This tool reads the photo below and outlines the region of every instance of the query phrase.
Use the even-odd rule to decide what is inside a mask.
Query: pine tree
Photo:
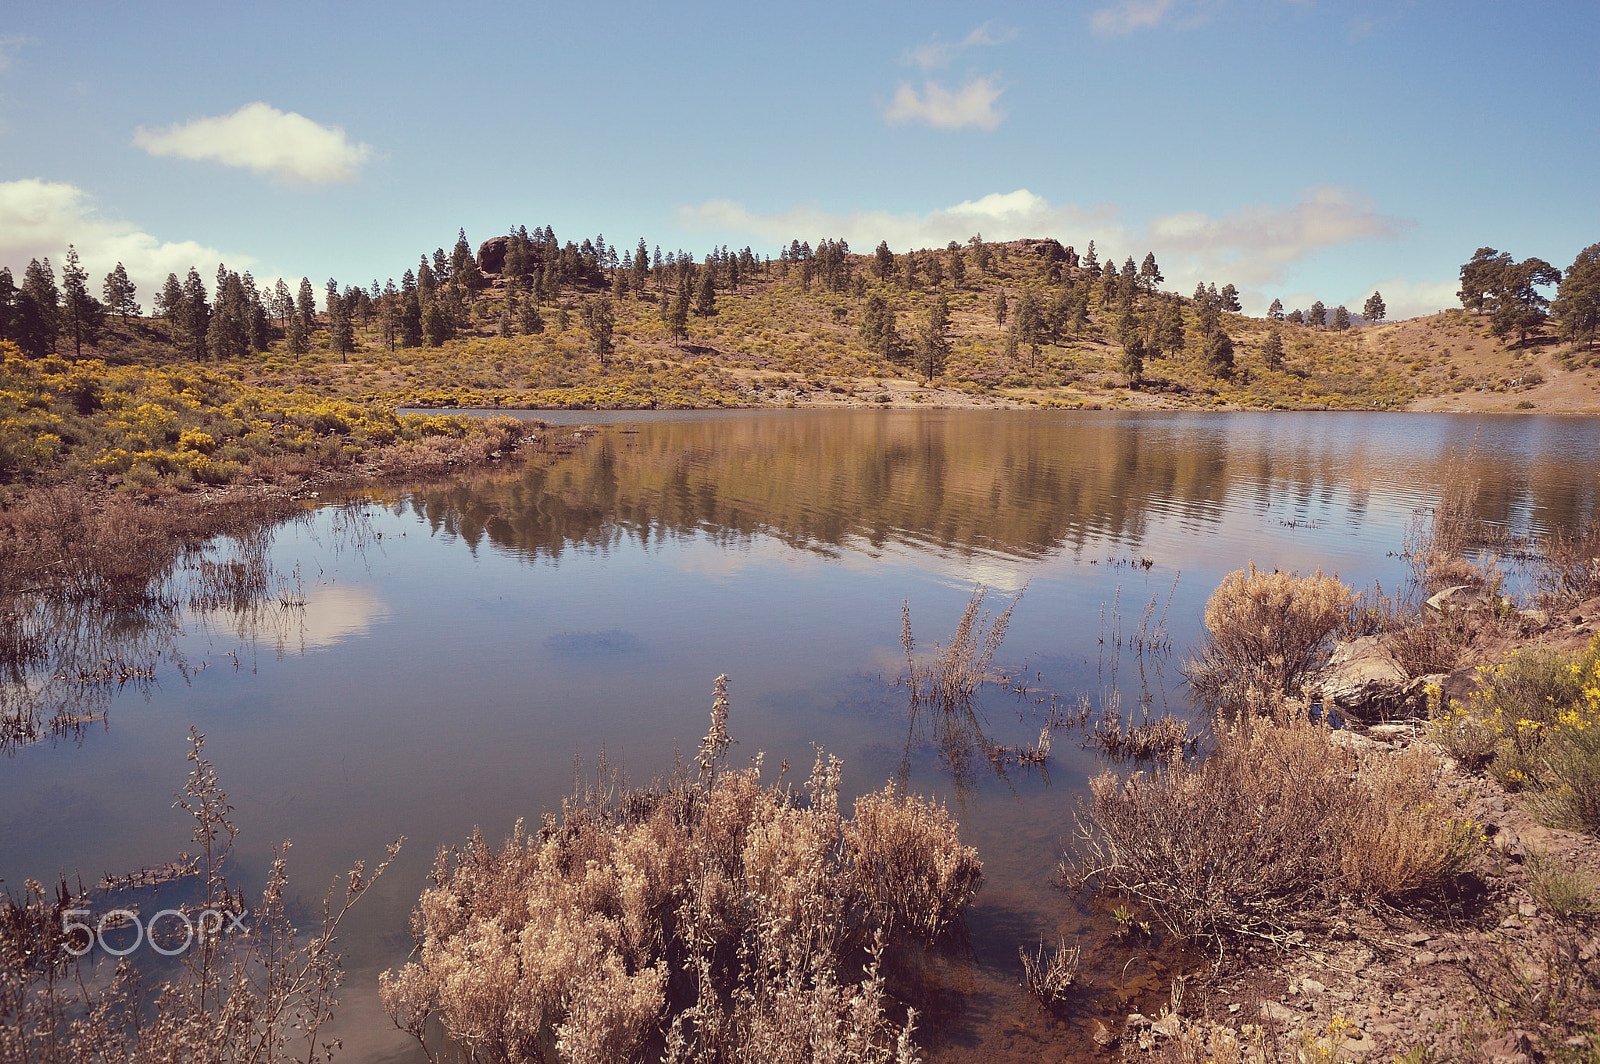
[[[1082,260],[1082,267],[1087,273],[1090,279],[1099,279],[1101,272],[1094,240],[1091,240]]]
[[[297,311],[304,332],[308,339],[315,330],[316,324],[315,292],[312,285],[307,277],[302,277],[298,288]]]
[[[1262,346],[1261,352],[1264,364],[1270,369],[1275,370],[1282,368],[1284,350],[1281,331],[1275,323],[1269,330],[1268,335]]]
[[[884,296],[875,292],[868,296],[863,307],[859,332],[865,345],[875,354],[885,359],[892,358],[895,345],[895,313]]]
[[[1498,274],[1496,286],[1490,292],[1484,303],[1491,308],[1490,333],[1501,339],[1513,330],[1519,334],[1518,344],[1525,342],[1529,334],[1544,322],[1550,301],[1535,287],[1558,284],[1563,276],[1560,270],[1540,258],[1529,258],[1520,263],[1505,266]]]
[[[67,324],[72,332],[76,358],[81,358],[83,342],[96,343],[105,308],[88,293],[88,274],[82,267],[74,246],[70,243],[62,273],[62,302]]]
[[[1600,331],[1600,244],[1593,244],[1579,252],[1561,283],[1552,309],[1563,333],[1571,343],[1584,342],[1592,348],[1596,333]]]
[[[1280,299],[1275,298],[1269,308],[1267,315],[1268,320],[1275,321],[1281,321],[1285,318],[1283,305]]]
[[[698,289],[695,307],[695,314],[704,317],[715,315],[716,311],[715,278],[714,270],[709,267],[703,271]]]
[[[523,335],[537,335],[544,331],[545,325],[536,300],[527,297],[520,302],[519,326]]]
[[[402,290],[399,329],[401,346],[408,348],[420,347],[424,344],[423,315],[419,290],[415,285],[406,287]]]
[[[1327,318],[1325,305],[1319,300],[1314,302],[1305,318],[1308,326],[1320,329],[1326,327]]]
[[[1018,342],[1029,347],[1029,369],[1035,369],[1045,326],[1043,313],[1033,289],[1029,288],[1024,291],[1014,314],[1013,325]]]
[[[671,303],[668,327],[675,346],[681,346],[682,341],[687,339],[690,304],[689,290],[686,283],[679,286]]]
[[[1368,324],[1378,324],[1386,317],[1386,306],[1380,291],[1375,290],[1373,294],[1369,296],[1364,305],[1362,315]]]
[[[997,325],[1004,327],[1006,323],[1008,311],[1008,304],[1005,292],[1002,290],[997,297],[994,310],[995,318]]]
[[[47,256],[44,260],[31,259],[18,295],[16,316],[19,347],[28,355],[37,358],[53,354],[59,330],[59,294],[50,262]]]
[[[1183,350],[1185,341],[1183,320],[1180,302],[1177,296],[1163,300],[1163,305],[1157,320],[1151,351],[1158,356],[1163,353],[1175,353]]]
[[[1153,252],[1147,252],[1139,271],[1140,282],[1147,293],[1154,294],[1158,285],[1165,281],[1162,275]]]
[[[119,315],[125,325],[129,316],[140,316],[142,308],[136,301],[136,287],[131,281],[121,261],[106,276],[103,283],[102,292],[106,309]]]
[[[0,340],[15,340],[14,334],[18,294],[10,268],[0,265]]]
[[[183,343],[191,357],[197,360],[206,358],[211,311],[205,286],[196,269],[191,266],[183,286],[183,318],[181,325]]]
[[[597,296],[586,300],[582,309],[582,318],[586,329],[589,333],[591,346],[602,365],[606,363],[613,349],[612,339],[615,322],[614,306],[610,298],[603,296]]]
[[[1457,294],[1464,307],[1469,311],[1482,312],[1491,300],[1493,293],[1502,287],[1502,273],[1515,264],[1509,253],[1499,252],[1491,247],[1480,247],[1471,260],[1460,267],[1460,288]]]
[[[450,337],[450,323],[438,299],[428,301],[422,312],[422,336],[424,344],[429,347],[440,347]]]
[[[958,247],[950,252],[947,272],[954,288],[958,289],[965,283],[966,270],[965,259]]]
[[[1229,283],[1219,293],[1220,309],[1227,312],[1238,313],[1242,312],[1242,307],[1237,290],[1233,284]]]
[[[1231,378],[1234,370],[1234,344],[1226,332],[1219,330],[1205,342],[1205,359],[1208,371],[1220,378],[1227,379]]]
[[[1350,318],[1347,308],[1341,304],[1334,311],[1332,326],[1335,331],[1341,333],[1347,330],[1350,325]]]
[[[950,344],[945,334],[949,324],[949,306],[947,298],[942,295],[929,306],[924,324],[918,335],[917,344],[918,368],[922,370],[925,378],[930,384],[943,372],[950,352]]]

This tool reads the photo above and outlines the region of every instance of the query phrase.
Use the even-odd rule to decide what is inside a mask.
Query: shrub
[[[434,1016],[469,1057],[509,1061],[554,1056],[572,1062],[634,1059],[651,1046],[668,1061],[912,1060],[912,1015],[902,1027],[888,1020],[880,960],[892,934],[929,941],[959,919],[981,882],[981,866],[942,807],[888,790],[860,798],[852,820],[838,812],[839,761],[819,753],[804,797],[760,781],[760,762],[739,772],[726,770],[726,676],[718,678],[711,730],[701,744],[696,773],[637,791],[605,778],[570,799],[531,836],[519,824],[502,850],[492,851],[477,832],[465,849],[441,853],[413,920],[420,959],[381,977],[381,997],[394,1023],[423,1042]],[[856,961],[865,962],[859,983],[846,976]]]
[[[1309,577],[1257,570],[1252,562],[1246,570],[1236,571],[1225,578],[1208,601],[1205,612],[1206,640],[1188,671],[1189,682],[1211,705],[1242,704],[1249,689],[1293,695],[1326,649],[1335,631],[1348,623],[1356,600],[1352,590],[1333,577],[1323,576],[1319,570]]]
[[[1062,867],[1067,883],[1141,900],[1169,931],[1183,938],[1222,940],[1240,935],[1276,940],[1340,895],[1363,900],[1394,899],[1449,882],[1481,849],[1477,826],[1444,818],[1432,805],[1433,767],[1427,756],[1366,753],[1332,742],[1326,725],[1311,722],[1298,701],[1256,695],[1233,723],[1215,722],[1216,748],[1197,766],[1176,758],[1154,771],[1122,779],[1108,772],[1091,782],[1092,800],[1080,807],[1076,848]]]

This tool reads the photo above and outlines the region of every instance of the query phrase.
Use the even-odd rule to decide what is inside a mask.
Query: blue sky
[[[558,237],[705,251],[721,243],[773,254],[790,239],[845,238],[860,252],[887,238],[896,251],[966,239],[1048,235],[1122,259],[1155,251],[1171,289],[1189,292],[1197,280],[1237,284],[1253,313],[1278,296],[1288,305],[1352,305],[1380,287],[1394,317],[1453,305],[1457,268],[1482,244],[1564,266],[1600,236],[1600,6],[1590,2],[1333,3],[1328,0],[1087,0],[1053,4],[423,5],[23,4],[0,22],[0,262],[14,269],[74,242],[96,279],[122,259],[146,302],[165,272],[197,266],[208,279],[220,259],[257,276],[364,283],[397,275],[464,227],[474,245],[515,225],[553,225]]]

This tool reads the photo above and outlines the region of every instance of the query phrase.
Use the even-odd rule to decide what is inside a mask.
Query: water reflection
[[[391,505],[416,510],[436,532],[461,537],[474,551],[482,544],[555,559],[572,549],[606,552],[629,542],[646,547],[667,538],[701,533],[729,550],[745,550],[762,534],[795,548],[835,555],[840,548],[877,553],[894,546],[974,556],[973,579],[993,587],[1017,586],[1003,560],[985,568],[978,559],[1031,560],[1062,550],[1079,553],[1105,542],[1139,545],[1158,521],[1191,538],[1216,528],[1244,509],[1291,527],[1363,524],[1375,498],[1414,495],[1420,486],[1436,483],[1451,454],[1464,457],[1478,483],[1480,511],[1533,530],[1578,523],[1595,513],[1595,479],[1575,474],[1572,462],[1592,461],[1600,442],[1592,423],[1571,421],[1539,435],[1560,441],[1560,450],[1482,431],[1448,418],[1400,418],[1378,415],[1208,415],[1137,417],[851,412],[656,423],[633,433],[607,433],[560,463],[493,482],[460,483],[392,498]]]

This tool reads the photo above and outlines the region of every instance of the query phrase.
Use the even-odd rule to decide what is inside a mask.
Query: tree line
[[[1458,297],[1466,310],[1488,315],[1490,333],[1500,339],[1516,332],[1518,345],[1526,342],[1528,336],[1553,318],[1562,337],[1573,343],[1584,342],[1591,347],[1600,324],[1600,244],[1593,244],[1579,252],[1571,266],[1564,271],[1535,256],[1518,262],[1508,253],[1482,246],[1460,268]],[[1538,289],[1558,286],[1554,301]]]

